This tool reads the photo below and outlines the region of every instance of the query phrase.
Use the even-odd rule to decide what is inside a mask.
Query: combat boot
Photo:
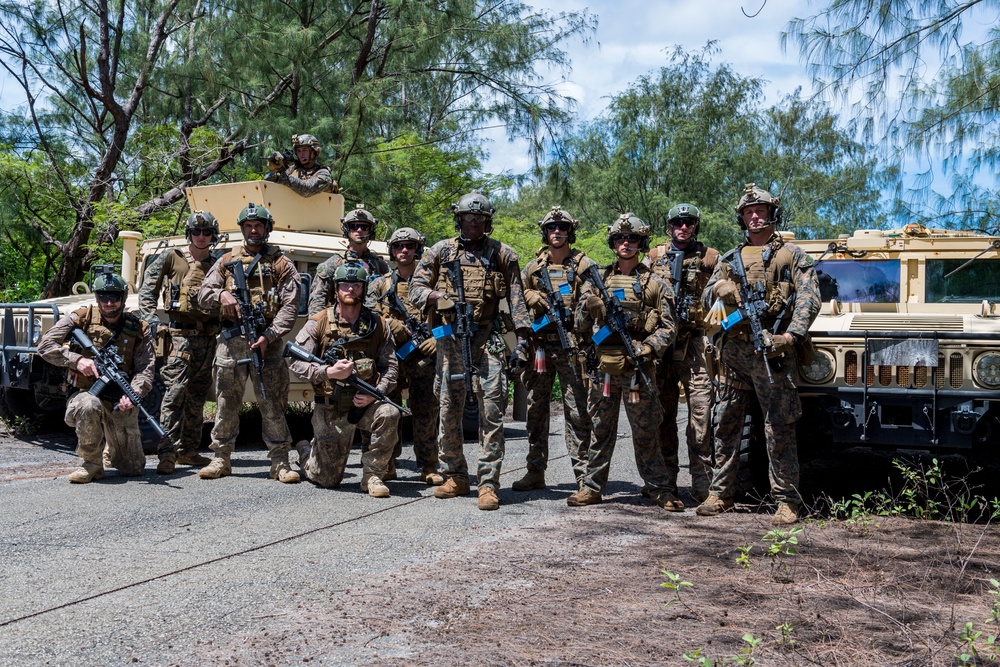
[[[272,461],[269,477],[283,483],[296,483],[300,482],[300,475],[291,469],[288,461]]]
[[[573,507],[579,507],[597,504],[601,504],[603,500],[601,493],[593,490],[583,485],[580,490],[570,495],[567,499],[567,505]]]
[[[449,477],[442,485],[436,487],[433,493],[434,496],[441,499],[445,499],[468,495],[471,490],[468,479],[464,478]]]
[[[156,473],[162,475],[167,475],[172,474],[175,472],[177,457],[173,452],[169,454],[164,454],[159,457],[159,462],[156,468]],[[205,462],[209,462],[207,458]]]
[[[723,498],[715,493],[710,493],[707,499],[696,508],[696,514],[700,516],[715,516],[733,508],[735,503],[729,498]]]
[[[779,502],[776,511],[772,517],[771,524],[775,526],[791,525],[797,523],[799,518],[799,508],[797,504],[784,502]]]
[[[681,512],[685,511],[685,504],[673,494],[668,492],[662,493],[654,502],[657,505],[670,512]]]
[[[378,476],[374,476],[369,477],[366,484],[362,485],[362,491],[367,492],[370,497],[377,498],[386,498],[390,497],[390,491],[389,489]]]
[[[195,466],[202,467],[208,465],[212,460],[197,453],[197,451],[189,450],[178,454],[176,458],[176,463],[182,465]]]
[[[500,505],[495,488],[491,486],[481,486],[478,490],[478,508],[481,510],[490,511],[499,509]]]
[[[104,469],[100,464],[96,464],[84,462],[82,466],[73,471],[68,478],[71,483],[80,484],[88,483],[94,480],[103,478],[104,474]]]
[[[231,465],[229,456],[217,455],[209,462],[209,464],[201,469],[198,474],[201,479],[216,479],[231,475]]]
[[[304,472],[304,467],[311,453],[311,443],[307,440],[303,440],[296,443],[295,448],[298,455],[298,465]]]
[[[543,489],[546,487],[543,470],[528,470],[522,478],[512,483],[511,489],[518,492]]]
[[[437,472],[435,468],[425,468],[421,473],[421,478],[428,486],[439,486],[443,484],[445,480],[443,476]]]

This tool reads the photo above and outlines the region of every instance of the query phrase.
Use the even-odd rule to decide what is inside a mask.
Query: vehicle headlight
[[[31,345],[36,347],[42,335],[41,326],[42,328],[42,322],[40,317],[33,317],[33,325]]]
[[[1000,353],[992,352],[980,355],[977,359],[974,366],[974,373],[976,381],[980,384],[991,389],[995,389],[1000,388]]]
[[[836,363],[833,355],[828,351],[821,349],[817,349],[815,353],[815,359],[809,364],[800,364],[799,369],[802,376],[810,382],[818,384],[830,380],[834,375],[836,368]]]

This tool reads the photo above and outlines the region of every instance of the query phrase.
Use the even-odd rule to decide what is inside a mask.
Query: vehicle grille
[[[851,319],[850,331],[937,331],[960,332],[964,331],[964,324],[962,316],[927,316],[916,318],[906,318],[894,313],[885,315],[877,314],[857,314]]]
[[[902,366],[896,367],[867,365],[865,372],[865,381],[867,386],[910,388],[928,388],[928,375],[940,390],[945,387],[946,379],[949,387],[956,389],[962,388],[965,374],[965,357],[959,353],[952,353],[946,357],[943,353],[939,355],[937,368],[929,368],[925,366],[909,367]],[[849,386],[857,386],[860,380],[859,353],[853,349],[844,353],[844,383]]]

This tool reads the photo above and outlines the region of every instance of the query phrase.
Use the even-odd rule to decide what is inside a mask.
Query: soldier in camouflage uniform
[[[745,241],[720,259],[704,292],[703,299],[707,308],[717,300],[732,310],[741,304],[739,284],[730,264],[735,253],[741,254],[749,286],[764,284],[767,307],[760,323],[766,328],[765,355],[757,354],[747,318],[732,326],[723,335],[721,345],[720,389],[715,440],[716,468],[708,499],[697,508],[697,515],[714,516],[732,507],[739,464],[739,448],[749,402],[755,393],[762,409],[772,495],[778,504],[771,524],[784,525],[796,522],[800,505],[798,464],[795,423],[801,415],[801,406],[794,379],[797,367],[796,348],[807,344],[808,329],[817,316],[821,305],[819,287],[812,258],[794,244],[784,242],[774,228],[781,223],[779,199],[751,183],[747,185],[736,209],[736,220],[745,233]]]
[[[657,388],[663,420],[657,432],[666,465],[671,476],[671,492],[677,493],[677,476],[679,469],[677,416],[680,386],[684,387],[688,409],[686,436],[691,478],[691,497],[700,504],[707,498],[713,469],[711,414],[714,395],[706,335],[705,312],[701,302],[701,296],[718,260],[719,252],[699,242],[697,236],[700,224],[700,211],[692,204],[679,204],[670,209],[667,217],[672,240],[652,248],[643,263],[672,285],[675,297],[678,332],[674,345],[657,365]],[[680,266],[677,276],[672,275],[672,268]]]
[[[315,275],[310,292],[308,310],[310,316],[320,312],[333,303],[335,299],[335,291],[333,287],[333,277],[337,268],[343,264],[348,256],[361,262],[372,280],[390,272],[389,266],[385,260],[370,250],[369,243],[375,236],[375,232],[378,222],[360,203],[356,208],[341,220],[342,231],[348,242],[348,250],[343,254],[334,254],[318,266]],[[368,308],[376,308],[370,294],[365,304]]]
[[[336,382],[354,374],[388,395],[395,389],[398,369],[391,333],[384,319],[363,304],[368,283],[367,271],[358,261],[348,261],[337,269],[334,276],[337,303],[310,318],[296,338],[296,343],[312,354],[333,362],[322,364],[297,360],[290,362],[291,371],[314,385],[315,401],[312,422],[314,437],[311,443],[303,441],[298,444],[299,464],[308,480],[324,488],[337,488],[342,481],[356,428],[370,433],[371,445],[362,455],[363,474],[360,488],[373,497],[390,497],[390,490],[384,483],[398,438],[399,410],[385,402]]]
[[[282,184],[290,188],[303,197],[309,197],[323,192],[336,193],[339,185],[328,168],[317,163],[322,148],[320,143],[313,135],[303,134],[292,136],[292,147],[297,159],[294,163],[288,164],[281,152],[274,152],[268,158],[268,172],[265,176],[265,180]]]
[[[392,233],[388,246],[390,256],[397,266],[391,273],[379,277],[371,285],[371,292],[393,336],[400,367],[397,389],[392,398],[399,403],[403,388],[408,388],[407,406],[412,414],[413,446],[415,459],[424,481],[431,486],[441,485],[445,481],[438,471],[437,425],[439,414],[439,402],[434,390],[436,362],[436,341],[430,333],[430,327],[424,314],[409,302],[408,297],[410,281],[416,268],[416,262],[423,254],[426,238],[415,229],[403,227]],[[400,303],[405,310],[400,312]]]
[[[572,248],[578,223],[570,214],[556,206],[539,221],[543,246],[521,274],[526,304],[537,318],[533,326],[532,342],[535,349],[535,367],[522,371],[522,381],[528,391],[527,426],[529,445],[526,474],[511,485],[514,491],[524,491],[545,488],[544,472],[547,468],[551,393],[557,372],[562,392],[565,420],[564,439],[578,487],[586,468],[580,454],[589,447],[593,426],[587,407],[587,390],[576,350],[573,314],[588,267],[595,263],[582,252]],[[564,323],[573,352],[563,349],[555,323],[548,321],[557,315],[551,312],[546,297],[548,293],[543,283],[543,272],[547,272],[552,289],[560,291],[566,317]]]
[[[78,389],[68,400],[65,417],[66,424],[75,428],[78,441],[76,453],[82,460],[82,465],[68,476],[71,483],[86,483],[104,476],[104,445],[111,466],[125,476],[138,476],[146,465],[138,422],[138,411],[116,385],[110,383],[97,397],[87,393],[100,375],[89,351],[65,344],[75,327],[83,330],[99,350],[116,348],[124,363],[123,371],[131,377],[130,386],[140,397],[146,395],[152,386],[155,368],[153,340],[149,326],[135,313],[125,313],[126,282],[119,276],[106,271],[96,277],[93,287],[96,304],[79,309],[63,317],[41,337],[37,347],[38,354],[48,362],[67,369],[68,381]]]
[[[628,340],[624,341],[605,327],[608,308],[595,284],[589,279],[583,286],[577,310],[577,327],[584,339],[595,343],[593,350],[598,368],[592,379],[588,403],[594,426],[593,437],[589,450],[583,456],[587,466],[580,489],[566,500],[569,506],[582,506],[600,503],[608,478],[610,465],[616,442],[620,403],[626,393],[625,410],[630,423],[637,468],[654,503],[669,511],[684,511],[684,506],[670,490],[670,479],[655,432],[661,422],[661,413],[652,381],[655,372],[654,363],[673,343],[675,335],[673,296],[670,286],[640,262],[639,252],[648,251],[651,228],[632,213],[624,213],[608,228],[608,244],[615,251],[616,261],[599,272],[611,298],[619,301],[628,321]],[[626,350],[625,344],[635,349],[642,362],[638,370]]]
[[[481,510],[499,509],[497,493],[504,450],[503,418],[507,386],[501,359],[485,352],[502,299],[507,300],[518,341],[513,356],[520,365],[526,364],[530,319],[525,305],[517,254],[512,248],[487,236],[492,230],[493,209],[488,199],[476,190],[463,196],[452,207],[458,237],[438,242],[424,254],[410,283],[409,300],[423,312],[434,306],[447,325],[454,322],[457,297],[455,271],[461,272],[466,302],[473,309],[473,320],[478,327],[470,341],[475,369],[473,391],[478,402],[480,422],[480,447],[478,473],[478,505]],[[434,490],[437,498],[451,498],[470,493],[468,465],[463,452],[462,421],[467,394],[461,342],[456,335],[438,339],[436,381],[440,394],[439,459],[446,481]]]
[[[273,218],[266,208],[250,203],[237,216],[245,244],[228,252],[209,271],[198,294],[199,306],[209,311],[220,308],[223,319],[234,323],[242,316],[235,297],[232,271],[226,264],[239,262],[243,264],[252,304],[261,304],[267,326],[256,341],[249,341],[243,336],[235,335],[219,342],[215,359],[217,394],[217,410],[211,445],[216,457],[198,473],[202,479],[214,479],[232,474],[230,460],[239,428],[239,414],[247,380],[251,377],[262,419],[264,440],[271,462],[270,478],[286,483],[299,482],[299,475],[289,467],[288,456],[292,441],[285,416],[288,400],[289,379],[287,366],[282,359],[282,338],[291,332],[299,307],[300,279],[294,264],[276,246],[266,243],[273,226]],[[268,400],[261,397],[261,379],[252,364],[237,363],[250,357],[254,350],[263,356],[264,368],[262,381]]]
[[[198,292],[206,275],[216,260],[211,254],[212,245],[219,240],[218,222],[211,213],[196,210],[188,218],[186,225],[187,247],[171,249],[160,254],[150,265],[145,274],[139,296],[141,317],[155,329],[160,325],[157,310],[160,294],[168,318],[169,354],[160,374],[165,387],[160,409],[160,420],[165,432],[158,449],[159,463],[156,470],[158,474],[172,474],[177,464],[202,467],[209,463],[209,459],[198,454],[202,433],[204,404],[212,381],[211,374],[220,322],[217,311],[203,311],[196,300]]]

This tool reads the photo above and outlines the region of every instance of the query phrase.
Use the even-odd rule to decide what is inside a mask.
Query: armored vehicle
[[[912,224],[893,231],[862,230],[827,241],[795,240],[815,261],[823,302],[822,311],[809,331],[816,349],[815,360],[799,368],[799,387],[804,413],[799,425],[801,447],[807,449],[820,443],[846,447],[857,445],[900,450],[972,450],[995,446],[1000,440],[1000,313],[995,312],[1000,296],[1000,238],[975,232],[938,230]]]
[[[267,207],[276,220],[268,242],[280,246],[298,268],[302,284],[302,298],[296,331],[305,323],[309,290],[316,266],[334,253],[343,251],[348,247],[339,223],[344,211],[343,195],[325,193],[306,198],[279,184],[257,181],[188,188],[187,195],[189,209],[210,211],[219,220],[221,239],[215,250],[219,255],[243,242],[240,230],[236,223],[239,212],[250,202]],[[35,354],[39,337],[61,316],[93,301],[87,283],[79,283],[73,288],[78,294],[30,303],[0,303],[0,357],[0,416],[7,419],[28,418],[58,412],[60,421],[67,390],[63,370],[49,365]],[[144,240],[139,232],[123,231],[118,233],[123,245],[120,272],[130,285],[127,308],[138,308],[138,293],[145,270],[155,257],[168,249],[188,245],[184,235]],[[292,376],[289,401],[307,401],[312,399],[312,387]],[[149,409],[158,411],[161,393],[155,388],[144,402]],[[388,255],[385,242],[374,242],[371,249],[384,256]],[[255,401],[253,391],[248,382],[247,402]],[[161,309],[159,315],[162,322],[168,321]]]

